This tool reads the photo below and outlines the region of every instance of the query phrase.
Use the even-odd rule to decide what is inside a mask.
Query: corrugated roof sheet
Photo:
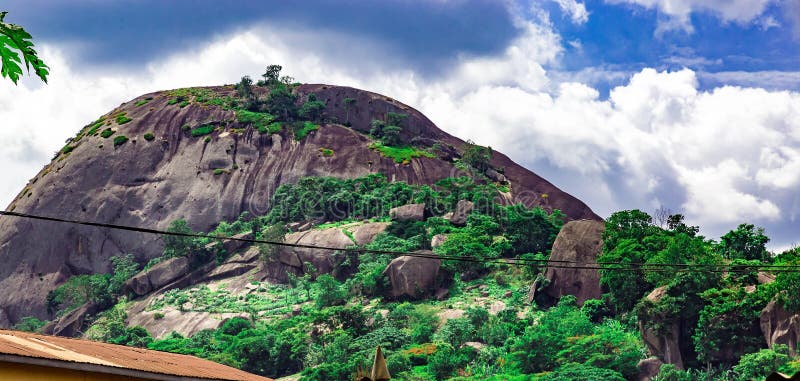
[[[92,341],[52,336],[48,336],[16,331],[0,330],[0,354],[12,355],[43,359],[89,364],[177,376],[215,380],[258,381],[271,381],[271,379],[251,374],[234,368],[191,356],[143,349]]]

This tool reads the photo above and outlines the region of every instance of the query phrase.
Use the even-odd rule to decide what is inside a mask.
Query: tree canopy
[[[32,36],[20,26],[14,24],[6,23],[4,19],[8,12],[0,12],[0,60],[3,64],[0,68],[0,73],[4,78],[8,78],[16,84],[23,73],[21,65],[24,62],[26,70],[29,72],[33,69],[34,73],[46,84],[49,73],[49,67],[39,58],[32,41]]]

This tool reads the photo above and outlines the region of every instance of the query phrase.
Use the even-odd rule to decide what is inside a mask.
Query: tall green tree
[[[8,78],[16,84],[23,73],[23,71],[20,65],[24,62],[27,71],[30,72],[32,67],[34,72],[43,82],[47,83],[47,77],[49,74],[49,67],[39,58],[32,42],[32,36],[20,26],[14,24],[6,23],[4,19],[8,12],[0,12],[0,62],[2,62],[0,69],[0,73],[4,78]]]

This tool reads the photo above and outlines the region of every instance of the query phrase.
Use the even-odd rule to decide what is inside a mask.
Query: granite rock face
[[[348,87],[309,84],[294,88],[301,99],[312,92],[326,104],[325,117],[330,121],[298,142],[287,129],[278,134],[260,134],[252,125],[238,122],[235,111],[193,100],[185,107],[168,103],[173,96],[167,91],[146,94],[121,105],[103,116],[93,135],[91,123],[70,144],[71,152],[59,154],[32,179],[7,208],[16,212],[165,230],[173,220],[185,219],[194,231],[207,231],[221,221],[233,221],[243,212],[261,216],[270,210],[270,198],[280,184],[293,183],[306,176],[357,177],[379,172],[385,174],[390,181],[403,181],[415,184],[432,184],[443,178],[463,175],[452,162],[465,142],[440,130],[426,117],[412,108],[388,97]],[[0,307],[8,318],[0,320],[0,326],[6,327],[26,316],[50,319],[45,306],[46,294],[75,274],[106,273],[111,270],[110,257],[133,253],[141,264],[162,254],[163,242],[158,235],[16,218],[0,218],[0,290]],[[504,201],[561,210],[572,219],[599,219],[586,205],[500,153],[495,151],[490,164],[494,168],[501,168],[512,192],[504,195]],[[367,134],[372,119],[384,119],[387,112],[406,113],[401,139],[426,147],[439,146],[438,157],[413,159],[407,164],[399,164],[368,147],[373,141]],[[204,88],[222,97],[236,95],[232,85]],[[194,137],[189,130],[209,124],[216,129],[206,136]],[[124,135],[130,140],[115,148],[112,139]],[[344,98],[356,99],[354,107],[343,107]],[[109,139],[96,133],[107,129],[114,132]],[[119,125],[117,116],[122,113],[131,120]],[[332,149],[336,155],[322,156],[320,149]],[[144,140],[145,133],[152,133],[156,139]],[[136,104],[149,98],[145,105]]]
[[[441,260],[437,258],[432,258],[409,256],[402,256],[392,260],[382,274],[388,277],[391,284],[391,288],[390,295],[395,298],[403,298],[418,299],[427,296],[436,291],[436,280],[441,264]],[[419,251],[420,254],[434,255],[432,251]]]
[[[551,252],[550,261],[573,261],[579,263],[581,267],[597,267],[597,257],[602,251],[602,234],[605,229],[603,221],[587,220],[579,220],[566,223],[557,236]],[[579,305],[589,299],[598,299],[602,294],[599,271],[595,269],[574,269],[570,267],[575,265],[559,262],[554,262],[560,267],[548,267],[544,275],[545,279],[549,280],[549,285],[543,290],[546,294],[554,298],[559,298],[564,295],[575,295]]]

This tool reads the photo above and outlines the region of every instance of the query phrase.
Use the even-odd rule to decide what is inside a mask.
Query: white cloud
[[[394,61],[391,52],[382,51],[378,44],[357,37],[259,27],[218,38],[199,48],[159,59],[137,71],[97,73],[73,70],[57,49],[45,48],[43,54],[54,71],[47,87],[30,80],[17,87],[0,81],[0,156],[7,180],[0,187],[0,201],[6,205],[63,142],[79,128],[120,103],[146,92],[183,86],[231,83],[246,72],[257,76],[269,62],[284,63],[286,72],[305,82],[344,84],[390,95],[421,110],[447,132],[496,148],[583,200],[601,215],[627,208],[656,209],[660,204],[685,213],[691,223],[703,225],[705,234],[717,235],[744,221],[797,230],[800,201],[794,191],[800,182],[800,93],[728,86],[708,91],[699,91],[697,74],[689,69],[666,73],[647,68],[631,76],[610,91],[609,99],[601,99],[597,90],[574,79],[608,77],[620,82],[620,73],[603,71],[578,73],[571,78],[563,73],[548,73],[543,67],[556,64],[563,50],[561,38],[546,26],[521,22],[522,33],[498,56],[459,58],[446,76],[425,79],[414,71],[384,63]]]
[[[624,3],[635,4],[650,9],[655,9],[667,17],[660,20],[656,31],[656,35],[672,30],[682,30],[689,33],[693,32],[691,21],[691,14],[698,12],[708,12],[714,14],[724,22],[733,22],[744,24],[754,21],[763,13],[772,0],[605,0],[609,3]],[[762,20],[762,24],[769,23],[769,20]]]
[[[570,16],[572,22],[579,25],[587,22],[589,17],[589,13],[586,9],[585,4],[582,3],[575,0],[552,0],[556,2],[564,13]]]

